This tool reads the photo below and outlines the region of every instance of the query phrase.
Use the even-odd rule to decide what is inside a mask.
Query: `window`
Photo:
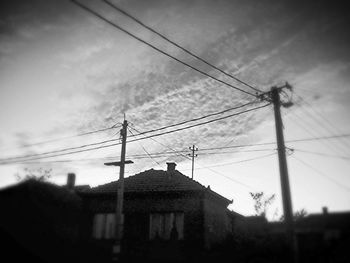
[[[99,213],[101,214],[95,214],[93,221],[93,237],[97,239],[111,239],[115,237],[115,214],[113,213],[103,213],[105,214]]]
[[[150,229],[149,236],[150,240],[158,239],[169,240],[183,240],[184,217],[184,213],[180,212],[173,212],[171,213],[152,213],[150,216]]]

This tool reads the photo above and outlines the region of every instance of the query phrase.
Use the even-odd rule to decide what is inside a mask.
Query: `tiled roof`
[[[338,228],[345,228],[349,229],[350,227],[350,212],[346,211],[348,212],[336,212],[324,214],[311,214],[299,220],[297,224],[303,227],[309,227],[307,226],[314,227],[323,227],[333,228],[331,227]]]
[[[124,192],[157,192],[180,191],[184,191],[203,190],[208,189],[196,181],[189,178],[176,170],[170,173],[162,170],[157,170],[151,169],[140,173],[133,176],[128,177],[124,179]],[[117,190],[117,186],[119,183],[119,181],[116,181],[95,187],[94,187],[83,192],[87,193],[115,193]]]
[[[84,191],[90,189],[90,185],[78,185],[74,187],[74,189],[77,193],[78,192]]]
[[[215,192],[210,189],[210,187],[206,187],[202,185],[196,181],[184,175],[176,170],[169,173],[168,171],[150,169],[124,179],[124,193],[143,193],[170,192],[197,191],[205,191],[213,196],[222,200],[228,204],[233,202]],[[117,186],[119,183],[119,181],[116,181],[109,183],[88,189],[81,190],[79,194],[112,194],[117,192]]]

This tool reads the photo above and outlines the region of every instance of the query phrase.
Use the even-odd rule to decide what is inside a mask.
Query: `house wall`
[[[206,196],[203,200],[202,204],[204,213],[204,235],[205,247],[209,249],[214,245],[224,240],[228,235],[231,231],[232,226],[228,215],[227,214],[227,207],[221,202],[208,196]]]
[[[149,218],[151,213],[158,212],[184,212],[184,243],[192,244],[192,246],[202,247],[204,243],[204,231],[203,227],[204,223],[203,207],[201,201],[202,193],[177,193],[167,194],[163,193],[143,194],[132,194],[126,193],[124,200],[124,216],[125,220],[124,233],[124,238],[129,239],[137,238],[138,240],[149,241]],[[85,198],[89,210],[91,211],[92,215],[96,213],[111,213],[115,212],[116,198],[110,195],[100,195],[98,196],[90,196]],[[92,223],[91,225],[90,233],[92,233]]]

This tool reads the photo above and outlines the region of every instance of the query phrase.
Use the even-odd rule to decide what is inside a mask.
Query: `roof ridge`
[[[187,176],[179,171],[177,169],[176,171],[178,172],[188,180],[197,184],[202,187],[206,189],[208,187],[206,187],[197,181],[192,178],[191,178],[188,176]]]
[[[210,188],[210,185],[207,186],[207,187],[203,185],[197,181],[192,178],[189,177],[185,175],[177,170],[181,175],[187,178],[187,180],[189,180],[195,183],[204,188],[204,190],[206,190],[215,195],[219,197],[227,199],[227,200],[231,201],[232,204],[233,200],[230,200],[218,193]]]
[[[130,192],[144,192],[151,191],[149,192],[158,191],[205,191],[216,196],[231,201],[226,198],[215,192],[216,191],[211,190],[209,186],[206,186],[184,174],[180,171],[175,169],[175,170],[170,172],[166,170],[156,170],[152,168],[147,170],[143,171],[125,178],[125,191]],[[115,192],[118,184],[119,179],[111,182],[93,187],[86,191],[88,192],[103,193],[111,193]]]

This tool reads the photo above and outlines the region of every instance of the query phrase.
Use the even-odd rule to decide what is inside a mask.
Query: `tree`
[[[257,216],[263,216],[265,217],[268,207],[274,202],[275,198],[275,194],[273,194],[270,196],[265,196],[264,192],[255,192],[257,193],[250,192],[250,194],[253,199],[255,203],[254,206],[255,212]]]
[[[44,168],[34,169],[24,168],[24,175],[20,175],[19,173],[16,173],[15,176],[18,181],[23,181],[32,179],[43,182],[43,181],[47,181],[51,176],[51,173],[52,169],[42,169]]]
[[[302,209],[298,210],[295,212],[294,212],[293,216],[293,220],[296,221],[297,221],[306,217],[308,213],[307,212],[303,207]],[[283,221],[284,219],[284,215],[283,215],[280,217],[280,221]]]
[[[301,219],[306,217],[308,213],[307,212],[304,208],[299,210],[298,210],[294,213],[294,217],[293,215],[295,221],[297,221]]]

